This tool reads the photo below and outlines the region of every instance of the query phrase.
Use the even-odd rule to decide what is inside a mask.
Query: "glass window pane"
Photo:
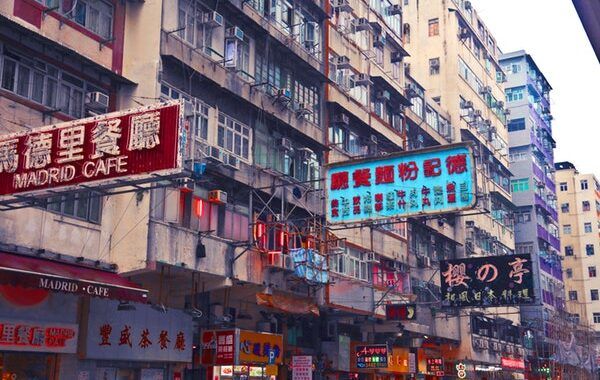
[[[51,108],[55,108],[56,106],[56,102],[57,84],[56,80],[48,78],[46,82],[46,87],[44,104],[49,107]]]
[[[89,221],[98,223],[100,220],[101,196],[94,196],[89,199]]]
[[[4,60],[2,76],[2,88],[12,91],[14,90],[14,86],[16,70],[16,63],[13,61],[5,58]]]
[[[59,97],[59,101],[58,106],[62,112],[67,113],[69,112],[70,96],[70,87],[63,84],[62,84],[60,88]]]
[[[65,196],[65,199],[63,205],[63,213],[66,215],[74,215],[75,207],[75,198],[74,194],[70,194]]]
[[[87,197],[85,196],[88,194],[78,194],[76,198],[77,198],[76,204],[75,215],[79,218],[86,219],[87,217],[89,201]]]
[[[33,77],[33,81],[31,99],[39,103],[43,103],[44,78],[43,74],[38,72],[34,72]]]
[[[28,97],[29,93],[30,75],[31,71],[29,68],[22,65],[19,65],[18,79],[17,84],[17,93],[24,97]]]

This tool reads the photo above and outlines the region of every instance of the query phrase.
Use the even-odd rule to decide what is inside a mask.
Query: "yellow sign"
[[[252,332],[253,331],[240,330],[239,335],[239,363],[255,363],[278,364],[282,364],[283,350],[283,336],[278,334],[272,334]],[[272,360],[268,360],[270,356]]]

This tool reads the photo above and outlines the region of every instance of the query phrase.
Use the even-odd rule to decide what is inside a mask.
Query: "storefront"
[[[207,367],[208,378],[214,380],[252,380],[273,379],[278,375],[279,367],[283,361],[283,336],[279,334],[270,334],[237,329],[230,329],[226,330],[206,330],[201,332],[201,364]]]
[[[72,377],[77,372],[78,352],[84,333],[82,318],[87,316],[83,308],[90,299],[98,300],[119,299],[129,302],[145,302],[147,292],[115,273],[70,263],[19,254],[0,252],[0,379],[43,379],[52,380]]]
[[[123,303],[117,301],[93,299],[90,301],[85,338],[85,348],[79,353],[82,358],[78,366],[78,372],[89,378],[91,373],[95,373],[95,379],[106,380],[124,379],[139,380],[156,380],[171,379],[181,375],[192,358],[193,325],[191,316],[180,310],[173,309],[163,310],[147,305],[138,304],[133,306],[123,307]]]

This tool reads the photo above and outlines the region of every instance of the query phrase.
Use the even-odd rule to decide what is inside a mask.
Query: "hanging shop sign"
[[[525,363],[523,359],[512,358],[502,357],[501,360],[501,364],[502,368],[514,370],[524,370],[525,368]]]
[[[296,355],[292,357],[292,380],[312,380],[312,372],[313,363],[312,356],[308,355]]]
[[[345,161],[328,166],[326,179],[327,199],[327,219],[329,223],[349,223],[421,215],[438,214],[473,208],[476,202],[475,191],[475,175],[473,153],[469,145],[462,143],[439,147],[429,148],[374,158]]]
[[[409,355],[410,353],[408,348],[398,347],[393,347],[388,358],[388,364],[387,371],[391,372],[400,373],[410,373],[410,362]]]
[[[360,369],[383,368],[388,368],[388,346],[384,344],[376,344],[374,345],[357,345],[355,348],[355,352],[356,368]]]
[[[427,373],[435,374],[437,376],[444,376],[444,363],[442,358],[426,358],[426,369]]]
[[[54,353],[75,353],[77,349],[78,325],[61,323],[13,320],[9,319],[0,319],[0,350],[13,351],[45,352]]]
[[[416,320],[416,304],[386,304],[386,320]]]
[[[166,312],[156,310],[149,305],[139,304],[134,304],[135,310],[118,310],[119,302],[91,298],[88,322],[87,340],[85,357],[90,359],[113,360],[188,362],[192,361],[193,329],[192,317],[180,310],[170,309]]]
[[[182,155],[186,142],[182,140],[183,126],[183,111],[179,100],[165,103],[42,127],[0,137],[0,195],[6,195],[61,188],[83,184],[89,185],[106,183],[112,180],[127,178],[133,179],[152,174],[171,174],[180,171],[182,167]]]
[[[201,363],[204,365],[212,365],[229,366],[241,364],[281,364],[283,355],[283,336],[279,334],[262,333],[237,329],[230,329],[226,330],[203,330],[201,333]]]
[[[441,288],[442,296],[442,305],[448,307],[491,307],[501,305],[529,304],[534,302],[533,273],[531,258],[529,254],[493,256],[488,257],[447,260],[440,263]]]

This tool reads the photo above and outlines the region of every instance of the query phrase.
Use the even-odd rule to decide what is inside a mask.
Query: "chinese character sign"
[[[166,313],[152,309],[149,305],[137,304],[135,310],[117,311],[118,301],[112,301],[97,299],[91,299],[86,345],[86,358],[108,360],[135,360],[185,362],[190,362],[192,358],[192,324],[191,317],[179,310],[170,310]]]
[[[313,363],[312,356],[306,355],[296,355],[292,357],[292,380],[312,380],[313,368]]]
[[[383,344],[378,344],[376,345],[356,345],[354,355],[356,362],[356,368],[360,369],[375,368],[388,368],[388,349],[387,345]]]
[[[426,370],[428,373],[432,373],[436,374],[444,371],[444,366],[443,359],[441,358],[427,358],[426,361]]]
[[[169,102],[127,111],[123,111],[34,129],[24,132],[0,137],[0,195],[16,194],[108,180],[130,176],[138,176],[161,172],[165,173],[180,170],[182,164],[180,135],[182,131],[182,108],[179,102]]]
[[[343,223],[441,213],[466,209],[474,207],[476,202],[475,191],[475,175],[473,155],[470,147],[464,143],[441,147],[431,148],[378,158],[347,161],[330,165],[327,174],[327,218],[330,223]]]
[[[476,306],[480,307],[506,305],[513,305],[533,303],[534,298],[532,264],[530,255],[507,255],[441,261],[440,266],[442,301],[443,305],[451,307]]]
[[[269,355],[275,356],[271,361],[277,364],[281,364],[283,360],[283,336],[279,334],[260,333],[251,331],[240,330],[239,335],[239,358],[240,362],[264,363],[265,364],[269,363]]]

